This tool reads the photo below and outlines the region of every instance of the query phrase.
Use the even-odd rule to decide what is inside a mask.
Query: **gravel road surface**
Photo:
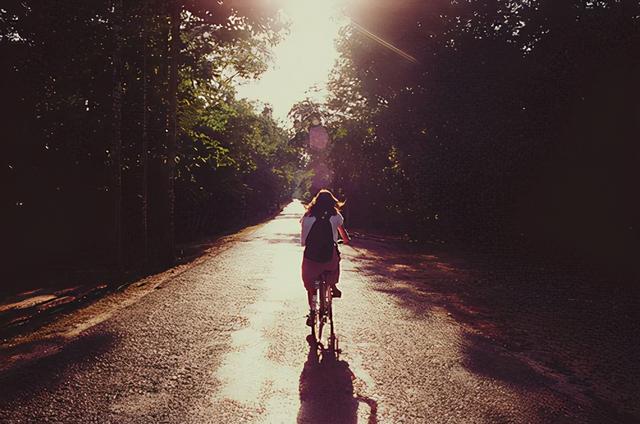
[[[404,269],[423,265],[409,263],[383,266],[372,241],[342,247],[342,298],[334,302],[336,329],[342,351],[339,360],[319,359],[307,342],[305,294],[299,276],[302,249],[298,239],[302,205],[295,201],[273,220],[226,238],[194,263],[151,277],[43,328],[33,334],[3,342],[0,358],[0,423],[490,423],[618,423],[626,420],[595,404],[569,380],[521,354],[493,342],[481,325],[471,325],[425,294],[411,296],[421,282],[398,278]],[[444,283],[467,277],[464,270],[431,259],[431,277]]]

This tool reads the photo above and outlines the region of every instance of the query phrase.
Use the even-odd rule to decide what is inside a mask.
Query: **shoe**
[[[314,318],[315,314],[314,311],[310,311],[307,317],[306,324],[307,326],[312,327],[313,327],[314,323]]]
[[[332,294],[332,298],[341,298],[342,294],[342,293],[336,286],[332,286],[332,290],[331,288]]]

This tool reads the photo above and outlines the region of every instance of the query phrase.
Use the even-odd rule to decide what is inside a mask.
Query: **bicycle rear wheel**
[[[322,334],[324,326],[324,317],[325,299],[323,295],[324,291],[324,283],[319,284],[318,292],[319,306],[317,310],[317,320],[318,318],[317,325],[318,330],[317,333],[317,341],[322,344]]]
[[[318,310],[316,309],[314,312],[313,320],[313,324],[311,328],[311,334],[313,338],[316,343],[320,341],[319,338],[320,338],[319,334],[320,332],[319,323],[320,319]]]
[[[317,339],[325,348],[328,347],[331,341],[329,336],[326,344],[322,338],[323,330],[327,323],[331,323],[330,319],[331,315],[332,303],[332,298],[330,285],[325,282],[321,283],[319,293],[320,305],[318,319],[319,317],[318,330],[318,337]]]
[[[312,317],[313,321],[313,325],[311,327],[311,334],[315,343],[318,344],[321,342],[321,337],[322,329],[321,325],[322,317],[321,309],[323,304],[321,299],[322,287],[322,280],[318,279],[319,280],[314,281],[315,289],[315,303],[313,306],[313,313]]]

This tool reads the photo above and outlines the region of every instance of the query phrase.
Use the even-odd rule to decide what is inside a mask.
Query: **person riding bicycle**
[[[343,243],[347,244],[350,240],[344,226],[344,219],[339,210],[343,206],[329,190],[321,189],[306,207],[306,213],[301,219],[301,245],[305,247],[302,264],[302,278],[307,294],[310,311],[307,323],[310,327],[313,323],[312,318],[315,306],[315,281],[324,274],[326,283],[331,285],[332,297],[341,297],[341,292],[336,286],[339,280],[340,268],[340,253],[337,246],[338,234],[342,239]]]

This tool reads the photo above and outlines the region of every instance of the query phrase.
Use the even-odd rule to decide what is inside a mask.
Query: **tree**
[[[7,156],[10,186],[3,208],[15,224],[7,233],[11,263],[23,273],[25,265],[36,274],[51,275],[51,269],[142,270],[167,262],[168,235],[179,234],[179,243],[210,235],[254,220],[291,195],[294,172],[299,163],[298,151],[287,144],[287,135],[268,113],[255,113],[254,106],[236,101],[233,82],[236,77],[253,78],[265,70],[270,48],[278,38],[278,23],[263,10],[230,8],[228,4],[184,1],[146,0],[142,2],[74,2],[53,5],[40,2],[8,1],[0,11],[0,52],[7,60],[0,69],[6,102],[13,106],[6,114]],[[174,182],[173,220],[169,219],[169,183]],[[175,116],[175,143],[173,148],[168,136],[170,117]],[[170,6],[179,4],[179,19],[170,20]]]
[[[613,79],[633,91],[634,81],[624,69],[637,69],[637,50],[630,47],[639,40],[638,7],[626,2],[554,2],[516,3],[508,1],[432,2],[395,2],[380,0],[350,10],[351,18],[357,23],[346,30],[340,42],[341,60],[330,84],[332,95],[326,106],[334,120],[334,168],[352,198],[366,202],[367,210],[351,215],[363,225],[375,224],[410,233],[414,239],[458,242],[492,248],[503,245],[565,245],[565,250],[615,244],[621,246],[618,258],[631,248],[631,235],[611,222],[621,222],[611,211],[597,216],[590,202],[599,197],[604,205],[614,201],[603,191],[598,194],[595,189],[606,180],[618,192],[629,185],[619,169],[632,169],[625,160],[610,158],[609,172],[597,174],[597,181],[587,187],[567,174],[567,169],[595,169],[608,155],[605,140],[619,151],[631,152],[630,129],[623,119],[630,104],[621,91],[616,101],[605,101],[600,87],[614,87]],[[607,226],[605,243],[597,243],[575,227],[575,216],[585,216],[585,210],[592,211],[588,227]],[[588,109],[601,111],[582,121],[594,123],[592,132],[568,117],[588,114]],[[552,199],[548,194],[558,190],[560,180],[572,188]],[[605,132],[605,124],[611,127],[606,132],[617,136],[595,140],[592,134]],[[564,219],[547,206],[562,204]],[[598,148],[598,154],[589,155],[585,140]],[[416,59],[407,61],[397,48]],[[581,179],[586,182],[595,177],[585,173]],[[586,193],[579,202],[575,193]],[[603,80],[605,74],[618,76]],[[627,215],[625,222],[635,228]],[[357,166],[365,160],[370,166]]]
[[[114,17],[113,34],[115,41],[115,46],[113,56],[113,119],[112,152],[111,152],[113,175],[114,221],[115,247],[115,260],[117,272],[121,272],[123,264],[122,227],[122,175],[121,148],[122,142],[121,138],[122,118],[122,51],[123,39],[122,30],[123,0],[115,0],[113,8],[114,12]]]

